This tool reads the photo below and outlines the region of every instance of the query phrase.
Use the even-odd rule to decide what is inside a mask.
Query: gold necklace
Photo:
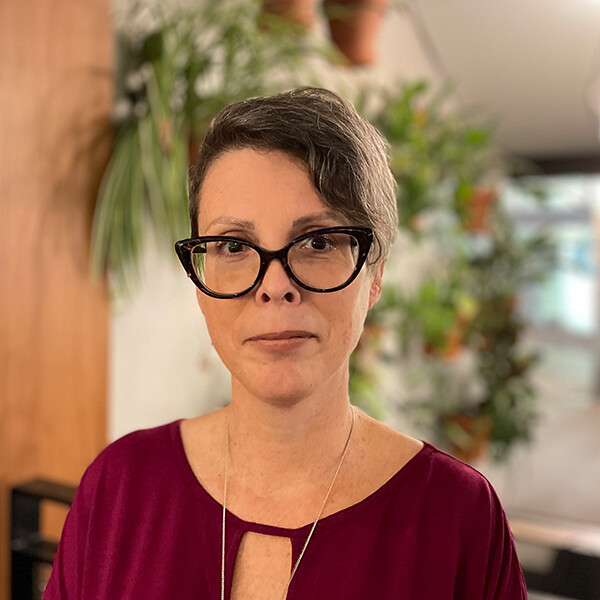
[[[338,475],[347,452],[355,423],[355,412],[353,407],[351,406],[352,421],[349,433],[344,446],[343,451],[332,480],[317,517],[313,524],[298,558],[291,572],[290,577],[283,593],[282,600],[285,600],[289,587],[303,557],[319,520],[321,517]],[[228,469],[229,439],[229,426],[227,420],[226,429],[224,472],[223,507],[222,508],[222,545],[221,578],[221,592],[220,596],[221,600],[225,600],[225,581],[226,515],[227,481]]]

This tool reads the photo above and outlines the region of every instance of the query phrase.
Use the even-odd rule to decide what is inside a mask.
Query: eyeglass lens
[[[325,290],[334,288],[344,284],[354,274],[359,254],[359,244],[355,237],[347,233],[327,233],[304,238],[293,244],[288,250],[288,265],[298,280],[308,287]],[[259,274],[261,262],[259,253],[252,247],[241,242],[232,240],[222,240],[201,243],[192,250],[192,264],[198,278],[211,291],[221,294],[235,294],[245,291],[253,285]]]

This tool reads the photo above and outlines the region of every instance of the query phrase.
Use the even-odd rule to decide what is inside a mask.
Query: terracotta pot
[[[332,40],[353,65],[366,65],[373,64],[376,60],[376,40],[387,5],[387,0],[325,0],[326,13],[332,14],[329,18],[329,25]]]
[[[457,323],[447,331],[442,344],[437,346],[431,343],[425,344],[424,350],[426,354],[437,357],[443,360],[451,361],[459,357],[463,349],[465,329],[463,325],[459,323]]]
[[[490,231],[490,215],[497,198],[496,192],[494,188],[486,187],[478,187],[471,198],[467,201],[466,210],[463,222],[463,226],[465,230],[475,233],[484,233]]]
[[[315,21],[317,0],[263,0],[263,11],[280,16],[290,21],[308,29],[314,25]]]
[[[451,443],[451,453],[460,460],[464,462],[469,463],[481,458],[485,455],[489,444],[491,433],[493,429],[493,420],[487,415],[480,415],[476,416],[465,414],[457,414],[446,417],[446,424],[452,426],[457,426],[465,433],[465,443],[460,445]]]

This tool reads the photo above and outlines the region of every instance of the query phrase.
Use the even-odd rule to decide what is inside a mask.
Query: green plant
[[[102,182],[94,217],[93,242],[93,268],[98,273],[109,267],[118,292],[126,292],[136,285],[141,252],[150,232],[169,245],[187,233],[187,171],[207,124],[220,108],[244,98],[277,91],[316,80],[308,58],[325,55],[331,50],[301,28],[279,17],[262,11],[260,0],[228,0],[224,2],[178,3],[169,7],[159,2],[138,2],[127,11],[117,32],[119,60],[114,148]]]
[[[444,104],[445,95],[430,96],[425,83],[417,83],[385,95],[386,101],[373,120],[391,143],[392,168],[398,183],[399,231],[403,242],[392,251],[387,270],[399,270],[396,259],[428,250],[429,261],[404,276],[401,265],[395,282],[385,284],[380,301],[367,318],[367,328],[378,328],[385,322],[396,334],[395,352],[380,350],[380,360],[401,371],[408,390],[406,397],[396,400],[418,425],[428,430],[437,442],[465,460],[473,460],[489,444],[493,457],[503,460],[515,443],[529,439],[536,420],[536,398],[530,374],[538,355],[523,348],[521,334],[524,327],[518,308],[519,293],[526,284],[541,280],[553,261],[553,247],[546,235],[519,235],[505,210],[497,191],[505,163],[494,153],[492,129],[479,119],[463,112],[449,111]],[[369,362],[362,362],[360,343],[352,365],[361,380],[377,384],[377,373],[369,368],[377,351],[371,342]],[[378,411],[383,412],[383,399],[380,393]],[[376,404],[371,390],[369,404]]]
[[[451,210],[460,216],[465,213],[467,201],[472,195],[476,186],[501,164],[492,147],[492,131],[488,123],[460,111],[452,111],[447,108],[448,90],[444,89],[432,95],[426,82],[416,82],[397,89],[375,92],[382,97],[378,102],[382,108],[373,116],[372,121],[391,143],[391,165],[399,186],[398,197],[399,227],[418,233],[421,220],[425,213],[437,208]]]

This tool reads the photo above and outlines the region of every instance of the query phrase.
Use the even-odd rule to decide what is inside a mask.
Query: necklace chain
[[[289,587],[303,557],[317,525],[322,515],[338,475],[347,452],[354,427],[355,421],[355,411],[351,405],[352,423],[342,453],[332,480],[324,499],[317,517],[312,526],[297,560],[291,572],[291,574],[283,593],[282,600],[286,599]],[[221,570],[221,592],[220,596],[221,600],[225,600],[225,574],[226,552],[226,510],[228,467],[229,443],[229,425],[227,421],[226,427],[225,444],[224,477],[223,499],[222,516],[222,535]]]

